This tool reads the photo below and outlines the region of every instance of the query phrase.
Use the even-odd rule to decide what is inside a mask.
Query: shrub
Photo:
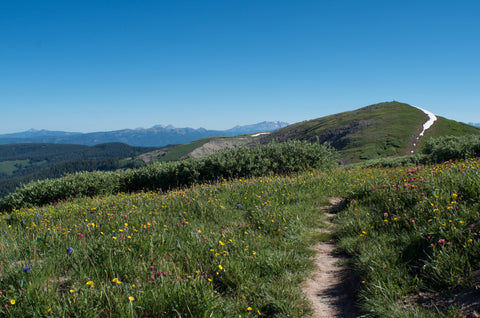
[[[426,139],[423,144],[422,153],[429,155],[432,161],[438,163],[450,160],[471,158],[480,156],[480,135],[468,135],[463,137],[451,136],[446,136]]]

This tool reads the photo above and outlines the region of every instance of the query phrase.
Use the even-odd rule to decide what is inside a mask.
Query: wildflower
[[[79,232],[78,234],[77,232],[77,236],[81,238],[85,237],[84,236],[83,234]]]
[[[252,311],[253,310],[252,307],[248,307],[247,310],[248,311]]]
[[[222,265],[218,265],[218,267],[220,270],[224,270],[223,269]]]
[[[91,287],[95,284],[94,283],[93,281],[90,281],[86,282],[86,286],[87,285]]]
[[[237,208],[241,208],[243,206],[239,203],[237,204],[236,205]]]
[[[11,305],[15,305],[16,302],[15,299],[11,299],[10,302]]]
[[[73,248],[69,246],[68,248],[67,246],[67,252],[70,254],[74,253],[73,252]]]
[[[136,299],[132,296],[130,296],[128,297],[129,301],[133,301]]]
[[[113,282],[120,285],[121,284],[123,283],[117,278],[115,278],[111,281]]]
[[[444,239],[440,239],[439,238],[438,243],[444,245],[446,242],[446,240]]]
[[[71,294],[75,293],[75,290],[74,289],[70,289],[69,291]]]
[[[31,271],[31,269],[29,265],[26,265],[23,269],[24,272],[27,273]]]

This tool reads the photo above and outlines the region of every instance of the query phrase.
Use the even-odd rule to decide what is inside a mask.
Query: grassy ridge
[[[473,134],[478,135],[480,132],[480,128],[470,125],[463,123],[458,122],[441,117],[437,116],[438,119],[432,127],[425,132],[425,137],[430,137],[435,138],[445,136],[456,136],[471,135]]]
[[[407,104],[396,102],[385,102],[361,108],[357,110],[336,114],[291,125],[276,131],[266,136],[261,137],[260,142],[268,142],[272,140],[283,141],[292,139],[325,142],[333,146],[339,153],[339,158],[345,163],[359,162],[361,161],[409,154],[413,143],[417,143],[416,139],[428,117],[420,110]],[[449,120],[439,117],[437,122],[428,130],[426,136],[435,137],[450,135],[460,136],[471,134],[480,134],[479,128]]]
[[[264,141],[271,140],[287,140],[292,138],[312,141],[316,140],[329,143],[340,152],[340,157],[347,163],[357,161],[401,154],[405,154],[414,141],[415,137],[420,133],[422,125],[426,120],[426,115],[420,110],[406,104],[395,102],[387,102],[364,107],[357,110],[341,113],[291,125],[262,138]]]

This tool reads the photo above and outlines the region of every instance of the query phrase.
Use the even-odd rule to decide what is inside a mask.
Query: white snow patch
[[[437,117],[431,112],[416,106],[412,106],[424,112],[429,118],[423,125],[423,129],[422,131],[416,139],[417,140],[418,140],[424,135],[425,131],[431,127],[437,119]],[[413,146],[416,147],[416,143],[414,143]],[[411,153],[414,153],[414,150],[411,150]]]
[[[270,134],[269,132],[265,132],[263,133],[259,133],[251,135],[253,137],[257,137],[261,135]]]
[[[422,111],[429,116],[429,121],[428,119],[426,123],[424,123],[422,132],[419,135],[419,137],[423,136],[425,131],[431,127],[437,119],[437,118],[432,112],[428,111],[416,106],[413,106],[416,108]]]

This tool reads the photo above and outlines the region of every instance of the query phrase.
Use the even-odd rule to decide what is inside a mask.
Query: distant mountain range
[[[33,129],[23,132],[0,135],[0,144],[37,143],[72,144],[86,145],[90,146],[104,143],[119,142],[133,146],[152,147],[161,147],[176,144],[185,144],[202,138],[216,136],[234,136],[246,134],[265,132],[271,132],[289,125],[288,123],[276,121],[270,122],[264,122],[243,126],[236,126],[227,130],[209,130],[202,128],[195,129],[191,128],[177,128],[170,125],[169,126],[157,125],[151,128],[126,129],[113,131],[85,133],[59,131],[37,130]]]
[[[480,127],[480,123],[471,123],[471,122],[467,124],[472,125],[477,127]]]

